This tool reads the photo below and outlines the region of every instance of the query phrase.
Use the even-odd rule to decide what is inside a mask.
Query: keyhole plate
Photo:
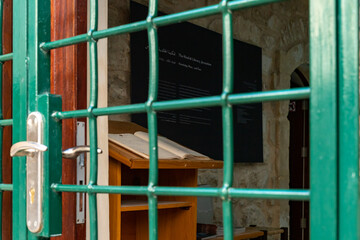
[[[42,208],[43,188],[43,152],[37,151],[26,157],[27,191],[27,226],[29,230],[34,233],[37,233],[41,231],[43,226]],[[33,112],[28,116],[27,123],[27,141],[37,142],[43,145],[43,119],[42,115],[38,112]]]

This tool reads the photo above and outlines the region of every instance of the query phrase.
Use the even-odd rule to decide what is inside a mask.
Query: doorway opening
[[[305,100],[290,100],[288,117],[290,124],[290,135],[289,156],[290,188],[303,189],[309,189],[309,99]],[[290,239],[295,240],[309,240],[309,201],[289,201],[290,209]],[[291,88],[301,87],[305,87],[309,86],[309,64],[304,64],[297,68],[291,75]]]

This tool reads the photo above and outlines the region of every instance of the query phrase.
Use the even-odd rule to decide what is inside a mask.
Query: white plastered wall
[[[103,153],[98,156],[98,185],[108,185],[108,116],[102,116],[97,119],[98,133],[98,147],[102,149]],[[107,107],[107,100],[108,96],[107,91],[108,73],[107,69],[108,61],[107,63],[108,53],[108,41],[106,38],[98,41],[98,92],[99,98],[98,103],[98,107]],[[98,221],[98,239],[105,240],[110,239],[109,230],[109,198],[108,194],[99,194],[97,197]],[[99,15],[98,30],[107,29],[108,25],[108,0],[101,0],[99,3]],[[86,226],[86,239],[90,239],[89,219],[87,217]],[[87,95],[89,100],[89,88],[90,84],[89,79],[89,70],[88,73],[87,84],[88,88]],[[87,204],[87,211],[86,216],[89,216],[88,207],[88,202]],[[87,176],[89,176],[89,167],[87,169]],[[86,165],[90,166],[89,161]],[[89,160],[89,157],[86,158]]]

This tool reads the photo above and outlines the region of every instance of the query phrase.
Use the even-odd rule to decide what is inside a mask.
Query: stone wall
[[[284,2],[237,11],[233,13],[234,37],[239,40],[253,44],[262,48],[262,68],[263,90],[285,89],[290,87],[290,75],[300,65],[308,62],[309,57],[308,22],[308,0],[291,0]],[[239,163],[235,164],[234,173],[234,187],[249,188],[289,188],[289,155],[288,151],[289,143],[289,123],[287,119],[288,109],[288,101],[263,103],[263,127],[264,163],[249,164]],[[109,38],[109,106],[125,104],[129,103],[130,54],[129,35]],[[289,220],[289,207],[287,201],[264,200],[252,200],[234,199],[234,223],[238,226],[245,226],[252,224],[277,227],[282,226],[288,226]],[[168,13],[172,13],[219,3],[218,1],[210,0],[159,0],[159,10]],[[109,0],[109,27],[127,23],[129,18],[129,1]],[[201,170],[199,176],[199,184],[207,184],[219,188],[222,184],[222,170]],[[192,21],[193,23],[220,33],[222,29],[221,17],[217,15]],[[214,199],[214,220],[217,224],[222,222],[222,214],[221,203],[220,199]],[[128,116],[111,116],[111,120],[129,120]],[[136,0],[141,3],[148,4],[143,0]]]

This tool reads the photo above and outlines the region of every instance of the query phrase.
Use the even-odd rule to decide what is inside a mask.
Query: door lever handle
[[[10,150],[10,155],[11,157],[22,156],[30,156],[34,154],[36,152],[43,152],[47,151],[48,147],[44,145],[36,142],[30,141],[25,141],[16,143],[14,145],[13,144]]]
[[[85,145],[83,146],[77,146],[67,149],[62,152],[62,157],[65,158],[71,159],[75,159],[80,155],[83,153],[90,152],[90,146]],[[102,154],[103,151],[99,148],[98,147],[97,152],[98,154]]]

